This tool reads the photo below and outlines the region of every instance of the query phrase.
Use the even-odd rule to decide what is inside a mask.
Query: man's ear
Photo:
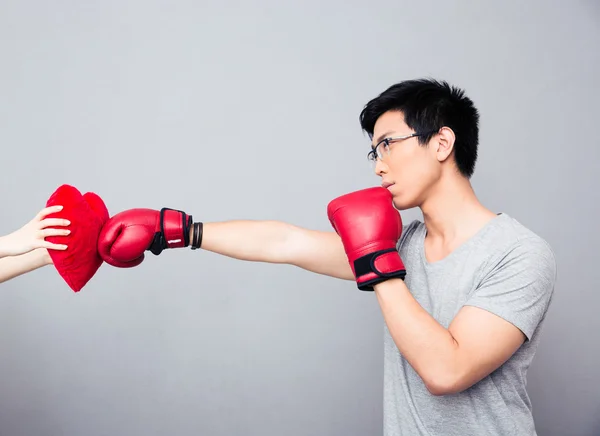
[[[452,129],[448,127],[442,127],[433,139],[434,141],[433,145],[435,146],[436,156],[439,162],[445,161],[452,153],[455,141],[455,135]]]

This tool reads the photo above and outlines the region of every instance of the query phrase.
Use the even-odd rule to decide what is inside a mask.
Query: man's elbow
[[[471,387],[474,383],[468,380],[469,379],[456,373],[444,371],[433,374],[424,379],[425,386],[430,393],[435,396],[445,396],[459,393]]]

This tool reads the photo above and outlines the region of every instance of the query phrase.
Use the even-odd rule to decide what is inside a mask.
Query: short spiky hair
[[[457,168],[465,177],[470,178],[473,174],[478,153],[479,113],[473,103],[461,89],[451,86],[447,82],[430,79],[418,79],[404,81],[391,86],[378,96],[367,103],[360,115],[360,122],[362,129],[372,137],[376,120],[387,111],[402,111],[406,124],[416,132],[435,132],[445,126],[451,128],[454,132],[456,139],[454,146],[454,154]],[[417,138],[421,144],[425,144],[431,139],[432,135]]]

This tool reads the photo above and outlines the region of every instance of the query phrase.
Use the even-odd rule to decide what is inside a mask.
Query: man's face
[[[381,177],[382,186],[386,187],[392,194],[395,207],[400,210],[419,206],[423,202],[430,187],[439,179],[441,170],[436,154],[434,136],[428,145],[419,145],[417,136],[404,139],[390,140],[388,147],[384,142],[378,146],[382,157],[375,162],[375,173]],[[402,113],[397,111],[391,111],[383,114],[377,121],[374,127],[372,146],[376,146],[381,141],[386,138],[404,137],[416,133],[424,133],[412,130],[406,124]]]

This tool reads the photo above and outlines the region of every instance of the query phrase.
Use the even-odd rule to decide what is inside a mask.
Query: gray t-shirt
[[[421,306],[442,325],[447,328],[460,309],[466,305],[475,306],[491,312],[514,324],[526,335],[527,339],[515,354],[498,369],[468,389],[456,394],[435,397],[428,391],[420,377],[400,353],[386,326],[384,342],[385,363],[384,370],[384,436],[463,436],[474,435],[529,436],[536,435],[530,400],[526,391],[526,375],[540,339],[540,332],[553,294],[556,275],[555,257],[549,245],[540,237],[506,214],[499,214],[475,235],[442,260],[431,263],[426,260],[424,252],[425,225],[417,219],[405,227],[397,247],[407,270],[405,283]]]

